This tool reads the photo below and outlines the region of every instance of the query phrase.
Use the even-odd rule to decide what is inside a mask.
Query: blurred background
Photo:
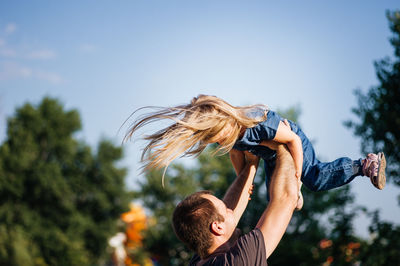
[[[212,157],[209,150],[198,158],[180,159],[167,170],[165,189],[161,187],[161,172],[141,172],[140,155],[143,147],[142,134],[156,130],[151,126],[135,135],[131,141],[121,143],[135,116],[129,117],[136,109],[145,106],[168,106],[186,103],[199,94],[213,94],[235,105],[263,103],[285,116],[298,122],[311,140],[321,161],[330,161],[343,156],[359,159],[368,152],[385,151],[389,164],[387,185],[383,191],[376,190],[367,178],[357,177],[349,186],[322,193],[313,193],[304,188],[305,205],[302,211],[295,214],[285,237],[269,261],[272,265],[396,265],[400,260],[399,159],[400,105],[400,6],[398,1],[304,1],[300,3],[285,1],[149,1],[86,1],[82,2],[26,1],[1,1],[0,9],[0,265],[186,265],[192,254],[173,235],[170,223],[173,206],[186,195],[200,189],[211,189],[220,197],[235,176],[227,156]],[[260,167],[256,182],[257,190],[240,224],[244,233],[254,226],[266,203],[262,169]]]

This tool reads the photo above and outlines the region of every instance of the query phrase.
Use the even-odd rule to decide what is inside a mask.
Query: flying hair
[[[232,131],[224,139],[219,145],[215,153],[225,154],[232,149],[242,130],[253,127],[258,123],[266,119],[266,110],[262,117],[253,118],[247,114],[256,108],[268,109],[265,105],[252,105],[240,107],[236,107],[215,96],[200,95],[193,98],[189,104],[170,107],[162,107],[148,106],[137,109],[133,114],[144,109],[151,109],[152,111],[137,118],[133,123],[124,137],[124,141],[131,139],[137,130],[151,123],[169,120],[172,124],[150,135],[144,136],[144,140],[149,141],[143,150],[141,160],[144,164],[144,169],[147,170],[154,168],[159,169],[165,166],[162,181],[164,187],[164,176],[167,168],[172,161],[178,157],[197,156],[210,144],[213,138],[228,124],[232,127]]]

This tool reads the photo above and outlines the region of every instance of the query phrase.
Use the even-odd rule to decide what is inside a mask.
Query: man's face
[[[221,225],[224,227],[225,233],[228,239],[229,239],[235,230],[236,226],[233,211],[232,209],[227,208],[224,202],[216,197],[210,194],[206,194],[201,196],[211,201],[220,215],[224,218],[224,222],[221,222]]]

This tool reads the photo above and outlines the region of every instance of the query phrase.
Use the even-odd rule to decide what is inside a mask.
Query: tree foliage
[[[400,185],[400,86],[400,11],[395,11],[391,12],[387,12],[387,16],[391,30],[393,35],[390,41],[394,49],[394,60],[387,58],[378,61],[374,63],[377,77],[379,81],[379,85],[372,87],[365,94],[360,90],[356,90],[355,93],[359,104],[351,110],[360,120],[359,122],[351,121],[347,121],[346,125],[354,130],[354,135],[361,137],[362,151],[366,153],[383,150],[389,163],[388,168],[388,177],[394,181],[397,185]]]
[[[367,245],[365,245],[360,256],[360,260],[362,263],[362,265],[372,266],[389,265],[398,265],[400,258],[400,254],[399,250],[400,246],[400,226],[392,223],[386,222],[381,220],[379,216],[379,212],[375,211],[369,214],[372,218],[372,221],[369,227],[369,231],[371,234],[371,239],[369,240]]]
[[[379,84],[372,87],[365,93],[360,90],[355,91],[358,102],[358,106],[352,109],[353,113],[361,120],[358,122],[352,121],[348,121],[344,124],[353,129],[355,135],[361,137],[362,151],[365,152],[384,150],[388,164],[387,171],[387,176],[388,180],[392,180],[396,185],[400,185],[400,120],[399,116],[400,110],[400,10],[396,11],[388,11],[386,14],[389,22],[389,26],[393,34],[390,41],[394,49],[394,59],[386,58],[374,63]],[[400,260],[399,251],[400,246],[399,239],[400,227],[398,225],[380,220],[378,211],[371,214],[372,220],[369,229],[372,239],[361,249],[360,260],[364,265],[393,265],[398,264]]]
[[[76,139],[73,135],[81,129],[80,117],[76,110],[65,111],[56,99],[44,98],[37,107],[27,104],[16,110],[15,116],[8,118],[7,137],[0,147],[0,230],[0,265],[92,265],[107,260],[106,248],[108,239],[115,230],[116,221],[120,214],[128,208],[130,194],[125,190],[124,179],[127,170],[115,166],[116,162],[122,158],[122,150],[107,141],[100,141],[95,155],[85,143]]]

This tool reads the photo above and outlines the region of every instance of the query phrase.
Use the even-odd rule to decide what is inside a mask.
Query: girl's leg
[[[374,154],[369,154],[366,159],[353,160],[346,157],[340,158],[331,162],[325,163],[320,162],[316,157],[312,144],[301,129],[293,125],[292,128],[301,139],[303,148],[303,169],[302,180],[305,186],[314,191],[321,191],[336,188],[344,185],[352,181],[357,175],[365,175],[369,177],[373,185],[379,189],[383,188],[386,180],[385,175],[386,160],[382,152],[376,155]]]
[[[297,133],[298,133],[302,141],[303,149],[303,169],[302,180],[305,186],[313,191],[320,191],[327,190],[342,186],[350,182],[358,175],[362,175],[362,164],[361,160],[355,160],[345,157],[337,159],[331,162],[323,163],[318,160],[311,142],[308,139],[300,129]]]
[[[308,166],[305,174],[302,179],[304,185],[313,191],[322,191],[331,189],[339,187],[344,185],[350,182],[357,176],[362,174],[362,164],[361,160],[353,160],[347,157],[343,157],[335,160],[331,162],[323,163],[318,161],[316,164]]]

